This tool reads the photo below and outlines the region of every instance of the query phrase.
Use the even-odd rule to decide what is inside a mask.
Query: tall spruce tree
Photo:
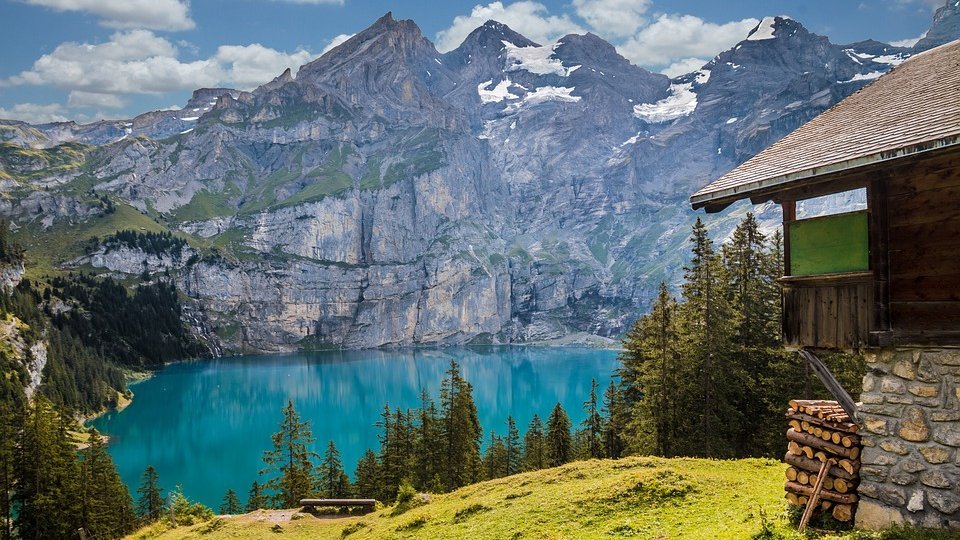
[[[545,444],[546,461],[547,467],[555,467],[571,461],[573,457],[573,445],[570,431],[571,427],[571,423],[567,414],[560,403],[557,403],[550,415],[547,424],[547,432]]]
[[[598,384],[596,379],[591,379],[591,388],[589,398],[583,403],[586,417],[582,423],[583,436],[586,440],[584,446],[584,457],[593,458],[600,458],[604,457],[602,438],[604,420],[600,412],[600,404],[598,400]]]
[[[248,493],[248,499],[245,508],[247,512],[249,512],[268,507],[268,501],[263,491],[261,485],[256,481],[254,480]]]
[[[604,392],[603,412],[607,419],[604,425],[602,440],[605,456],[614,459],[622,458],[625,448],[624,437],[627,424],[631,417],[631,413],[624,399],[624,394],[615,382],[613,379]]]
[[[698,218],[693,228],[691,239],[693,256],[689,265],[684,268],[683,302],[678,311],[678,325],[681,353],[685,359],[682,372],[675,379],[681,394],[691,398],[676,404],[680,407],[675,418],[689,419],[693,421],[677,428],[680,447],[675,453],[712,457],[729,457],[734,454],[735,440],[740,433],[743,413],[736,408],[736,395],[744,390],[743,368],[732,359],[732,341],[737,322],[736,313],[731,306],[727,275],[703,222]]]
[[[490,443],[486,450],[483,459],[483,467],[485,479],[493,479],[500,478],[507,475],[507,451],[502,437],[498,436],[495,432],[491,432],[490,437]]]
[[[442,453],[439,414],[435,403],[425,389],[421,389],[421,402],[420,407],[416,412],[416,425],[413,440],[413,461],[412,482],[415,487],[421,490],[430,490],[434,488],[435,479],[439,479],[441,457]]]
[[[358,461],[354,475],[354,491],[357,496],[363,498],[372,498],[379,497],[382,490],[380,468],[377,457],[372,450],[368,449]]]
[[[119,476],[109,455],[102,437],[96,431],[92,431],[87,448],[81,451],[80,500],[83,529],[90,535],[96,537],[117,537],[133,528],[136,522],[135,515],[129,493]]]
[[[236,515],[242,513],[242,508],[236,493],[233,489],[228,489],[225,494],[222,503],[219,508],[219,513],[226,515]]]
[[[158,520],[161,516],[164,504],[161,485],[160,487],[158,473],[152,465],[148,465],[141,476],[141,483],[137,490],[138,498],[136,507],[138,516],[144,521],[151,522]]]
[[[276,505],[283,508],[292,508],[298,505],[300,499],[307,497],[312,493],[313,475],[315,453],[309,450],[314,441],[308,422],[302,421],[290,399],[283,411],[283,419],[280,425],[280,430],[272,436],[273,448],[264,452],[263,459],[265,466],[259,473],[267,478],[264,486],[274,492],[273,498]]]
[[[343,498],[348,496],[350,492],[349,480],[345,474],[340,459],[340,453],[331,439],[324,454],[323,459],[318,472],[318,491],[323,497],[330,498]]]
[[[675,321],[676,303],[670,295],[665,283],[661,282],[657,298],[648,314],[642,316],[628,333],[624,343],[624,352],[620,355],[621,367],[618,371],[622,383],[624,404],[630,411],[630,416],[624,427],[624,436],[630,449],[638,452],[669,456],[676,454],[678,427],[684,423],[676,397],[676,374],[685,368],[679,357],[679,344]]]
[[[14,503],[17,513],[14,524],[21,539],[65,538],[74,534],[77,529],[83,526],[79,482],[80,472],[74,447],[67,435],[67,422],[42,395],[37,395],[26,409],[20,440],[17,446]]]
[[[14,423],[16,416],[12,403],[6,402],[0,409],[0,540],[11,540],[13,536],[13,526],[12,505],[14,492],[15,462],[17,435],[17,430]]]
[[[472,394],[472,386],[460,374],[459,366],[456,361],[452,361],[441,386],[441,413],[442,441],[445,451],[442,457],[443,468],[441,478],[444,483],[444,488],[449,491],[477,481],[481,472],[480,443],[482,432]]]
[[[504,440],[506,465],[506,475],[513,475],[523,470],[523,448],[521,443],[519,433],[515,421],[512,416],[508,416],[507,421],[507,433]]]
[[[526,432],[524,438],[524,454],[523,458],[524,470],[529,471],[544,469],[547,465],[546,438],[543,424],[538,415],[534,414]]]

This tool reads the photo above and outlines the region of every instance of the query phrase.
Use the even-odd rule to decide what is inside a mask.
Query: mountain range
[[[837,46],[788,17],[766,17],[742,41],[695,72],[672,79],[631,64],[607,42],[592,34],[566,36],[543,46],[492,20],[473,31],[457,49],[441,55],[414,22],[386,16],[321,57],[250,92],[221,88],[197,90],[182,110],[148,112],[130,120],[36,125],[0,120],[0,214],[10,219],[38,275],[81,269],[124,276],[169,274],[187,298],[186,321],[218,351],[276,351],[303,348],[396,346],[425,343],[501,343],[618,336],[645,310],[660,281],[674,281],[683,267],[693,214],[687,203],[688,194],[752,156],[910,56],[960,37],[960,2],[952,0],[938,10],[926,36],[910,49],[872,41]],[[121,229],[174,232],[189,244],[175,253],[152,253],[99,238]],[[740,205],[707,220],[715,234],[723,238],[750,207]],[[757,208],[769,229],[779,220],[774,207]]]

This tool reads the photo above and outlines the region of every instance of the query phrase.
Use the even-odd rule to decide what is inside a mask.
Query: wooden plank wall
[[[960,148],[933,158],[891,168],[886,171],[888,198],[890,296],[891,325],[900,344],[949,344],[938,340],[960,334]]]
[[[866,345],[869,331],[873,328],[873,277],[871,273],[841,274],[802,278],[783,278],[783,328],[785,345],[790,346],[850,350]]]

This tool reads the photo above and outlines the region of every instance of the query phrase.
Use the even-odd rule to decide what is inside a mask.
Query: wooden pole
[[[77,530],[80,540],[87,540],[87,536],[85,531],[82,527]]]
[[[857,422],[857,409],[855,403],[849,393],[844,389],[822,361],[810,351],[806,349],[800,349],[799,353],[830,392],[836,399],[852,421]]]
[[[815,486],[799,525],[798,531],[803,533],[812,515],[814,509],[818,506],[818,502],[823,485],[833,459],[829,459],[823,463],[818,474],[818,478]]]

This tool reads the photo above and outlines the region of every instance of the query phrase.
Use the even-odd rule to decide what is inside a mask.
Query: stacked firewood
[[[831,512],[833,517],[841,522],[853,520],[858,499],[856,492],[859,480],[861,445],[857,427],[836,401],[814,400],[791,400],[787,415],[789,426],[787,433],[788,447],[784,460],[789,466],[786,472],[787,481],[785,485],[786,497],[791,505],[807,506],[813,498],[820,512]]]

